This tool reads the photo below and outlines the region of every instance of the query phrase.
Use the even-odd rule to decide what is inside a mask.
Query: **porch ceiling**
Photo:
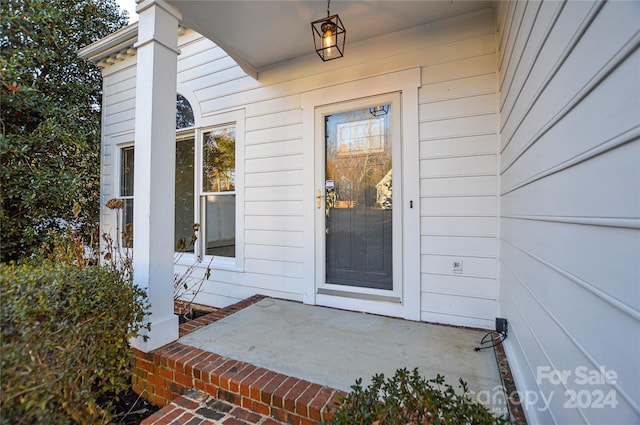
[[[184,25],[199,32],[219,45],[243,67],[246,72],[255,77],[259,71],[282,62],[314,54],[310,22],[326,16],[327,2],[282,0],[250,1],[239,0],[233,1],[167,0],[182,13]],[[349,44],[416,26],[491,7],[491,1],[477,0],[420,0],[408,1],[396,0],[388,1],[368,0],[352,1],[334,0],[331,4],[331,14],[339,14],[347,30],[345,54],[349,55]]]

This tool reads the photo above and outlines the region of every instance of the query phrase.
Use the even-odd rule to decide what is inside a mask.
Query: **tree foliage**
[[[97,67],[77,57],[77,50],[92,43],[124,26],[127,20],[126,13],[120,12],[114,0],[1,0],[0,25],[0,112],[1,198],[0,219],[2,230],[0,261],[14,260],[31,254],[47,241],[50,233],[71,225],[97,224],[99,208],[99,180],[101,76]]]

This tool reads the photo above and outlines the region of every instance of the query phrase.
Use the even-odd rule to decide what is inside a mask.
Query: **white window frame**
[[[177,149],[177,144],[179,140],[192,139],[194,144],[194,203],[193,207],[194,213],[192,220],[193,223],[199,223],[199,215],[198,192],[198,184],[196,180],[198,171],[197,161],[198,131],[194,126],[176,130],[176,151]],[[200,258],[198,249],[199,241],[196,241],[194,248],[194,252],[179,252],[175,247],[176,242],[174,239],[174,253],[178,253],[182,256],[186,256],[189,261],[185,262],[179,260],[177,264],[182,264],[189,265],[193,264],[193,257]],[[202,236],[198,231],[197,235],[198,239]],[[175,234],[175,228],[174,230],[174,236]]]
[[[116,145],[116,171],[114,174],[116,199],[131,200],[135,203],[135,193],[130,196],[123,196],[121,190],[122,178],[121,174],[124,157],[123,152],[126,149],[133,148],[135,153],[135,144],[132,140],[127,142]],[[117,214],[116,225],[116,233],[115,238],[119,249],[125,249],[130,248],[123,245],[121,235],[124,228],[124,207],[121,212]],[[135,168],[135,161],[134,166]]]
[[[234,126],[236,131],[235,170],[236,201],[235,210],[235,236],[236,242],[235,257],[223,257],[204,254],[202,246],[204,226],[200,226],[198,233],[198,240],[194,249],[194,253],[185,253],[181,255],[177,265],[192,265],[195,260],[210,262],[210,268],[233,271],[244,271],[244,157],[245,131],[245,110],[237,110],[202,118],[200,125],[176,130],[176,139],[193,136],[195,147],[194,159],[195,163],[194,170],[194,223],[201,223],[204,218],[204,210],[201,200],[208,192],[202,192],[202,142],[204,134],[217,128],[223,128],[227,126]],[[126,199],[121,194],[121,172],[124,149],[136,147],[133,141],[116,144],[116,162],[117,170],[114,174],[115,191],[118,199]],[[116,235],[118,246],[123,249],[120,233],[123,225],[122,220],[124,214],[118,214],[116,226]],[[126,197],[128,199],[135,199],[135,195]]]
[[[236,110],[203,118],[200,126],[197,130],[195,140],[196,146],[195,155],[196,165],[194,169],[195,174],[194,178],[196,189],[196,213],[195,222],[201,224],[198,235],[198,241],[195,252],[199,259],[208,263],[212,258],[211,267],[219,270],[244,271],[244,172],[245,110]],[[223,193],[230,194],[235,193],[235,257],[226,257],[206,255],[203,248],[203,242],[206,238],[204,233],[205,229],[203,222],[205,218],[204,198],[213,193],[202,191],[203,144],[204,134],[216,129],[224,128],[234,125],[236,135],[235,158],[235,191]]]

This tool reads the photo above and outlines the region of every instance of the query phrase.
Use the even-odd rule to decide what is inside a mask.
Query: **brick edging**
[[[148,353],[132,348],[135,358],[132,384],[134,391],[156,405],[165,406],[191,389],[195,388],[217,398],[253,411],[285,422],[297,424],[310,424],[327,419],[328,408],[334,406],[338,400],[338,394],[347,395],[341,391],[242,362],[189,346],[174,342]],[[245,308],[265,298],[264,296],[257,295],[179,326],[182,336]]]
[[[528,425],[524,411],[507,358],[504,347],[501,343],[494,346],[494,351],[505,395],[511,423],[515,425]],[[493,339],[498,339],[498,334],[494,332]]]

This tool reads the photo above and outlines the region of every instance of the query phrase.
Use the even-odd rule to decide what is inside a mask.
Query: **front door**
[[[318,224],[323,228],[323,245],[321,254],[324,271],[319,287],[319,293],[370,298],[398,297],[401,285],[399,260],[402,249],[396,248],[400,239],[399,220],[395,199],[399,193],[397,183],[393,181],[393,165],[398,165],[399,137],[397,113],[398,104],[384,97],[324,108],[319,117],[323,122],[322,146],[324,153],[323,169],[319,176],[318,204],[320,208]]]

